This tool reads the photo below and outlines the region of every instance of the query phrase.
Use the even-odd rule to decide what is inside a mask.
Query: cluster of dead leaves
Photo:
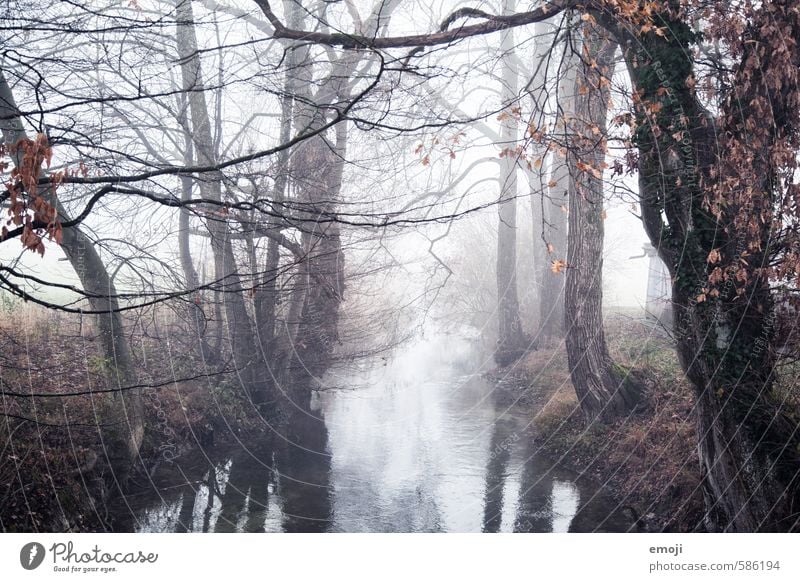
[[[11,146],[0,146],[0,158],[12,157],[16,159],[16,163],[9,173],[9,178],[5,184],[8,198],[10,202],[8,210],[9,217],[1,232],[2,240],[10,235],[9,227],[21,228],[20,239],[25,248],[43,255],[45,250],[43,239],[47,237],[60,245],[63,233],[56,209],[46,198],[55,198],[55,191],[64,173],[55,174],[44,188],[45,196],[40,193],[40,179],[44,168],[50,168],[53,151],[46,136],[40,133],[33,139],[23,139]],[[10,165],[4,161],[0,165],[0,172],[5,172]]]

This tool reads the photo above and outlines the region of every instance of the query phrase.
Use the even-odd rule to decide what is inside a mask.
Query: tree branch
[[[476,9],[468,8],[459,9],[446,18],[438,31],[425,34],[381,38],[342,33],[324,33],[298,30],[287,28],[273,12],[268,0],[254,0],[274,28],[273,39],[289,39],[331,46],[337,46],[347,49],[370,49],[409,48],[442,45],[470,37],[488,34],[545,20],[562,11],[577,5],[577,0],[556,0],[531,11],[508,15],[492,15]],[[452,29],[448,29],[455,21],[462,18],[485,18],[484,22]]]

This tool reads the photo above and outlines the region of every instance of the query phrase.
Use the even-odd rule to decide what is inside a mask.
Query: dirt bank
[[[639,369],[647,380],[647,393],[640,409],[625,418],[608,425],[597,423],[587,425],[580,413],[574,390],[569,378],[569,370],[563,344],[544,346],[509,367],[491,373],[498,385],[501,399],[516,403],[535,418],[533,439],[542,452],[564,467],[604,485],[621,506],[628,508],[638,522],[638,530],[678,532],[702,530],[703,504],[692,414],[693,400],[690,389],[680,369],[671,340],[665,332],[640,319],[617,315],[607,318],[606,330],[611,356],[620,365]]]

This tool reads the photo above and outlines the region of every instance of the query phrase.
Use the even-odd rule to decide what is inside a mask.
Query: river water
[[[476,343],[449,335],[418,341],[374,362],[329,373],[309,412],[294,410],[290,431],[276,430],[270,443],[241,442],[189,454],[159,468],[151,482],[123,500],[113,509],[117,529],[131,531],[255,532],[304,531],[355,532],[552,532],[626,531],[630,524],[603,489],[555,466],[531,445],[531,414],[508,404],[499,405],[493,386],[480,372],[492,366]]]

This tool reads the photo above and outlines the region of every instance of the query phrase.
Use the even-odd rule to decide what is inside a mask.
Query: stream
[[[311,412],[294,411],[290,431],[275,431],[274,442],[256,445],[243,442],[214,447],[207,453],[197,450],[160,467],[150,482],[118,502],[112,510],[117,530],[141,532],[558,532],[626,531],[631,524],[602,488],[556,466],[532,447],[530,435],[532,413],[497,404],[492,385],[481,373],[493,365],[475,341],[444,335],[416,341],[383,358],[327,373],[323,389],[315,396]]]

